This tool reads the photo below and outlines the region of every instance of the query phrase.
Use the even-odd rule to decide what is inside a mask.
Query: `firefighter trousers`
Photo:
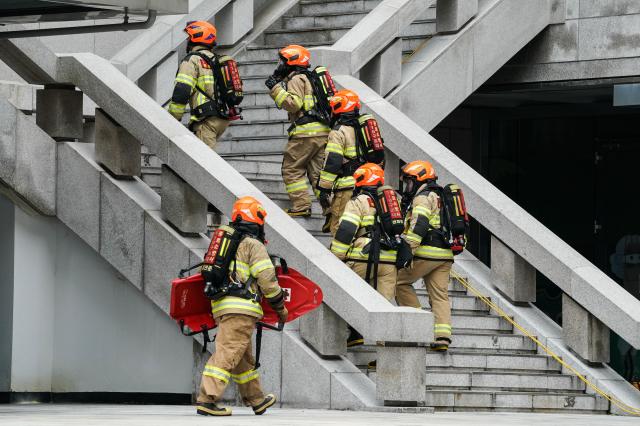
[[[215,403],[221,399],[230,381],[235,381],[244,403],[249,406],[255,406],[264,400],[264,395],[260,382],[258,372],[254,369],[255,361],[252,352],[251,339],[257,319],[248,315],[238,314],[227,314],[217,319],[218,329],[215,344],[215,353],[209,358],[202,374],[201,384],[197,401],[201,403]]]
[[[390,301],[394,300],[396,286],[397,270],[395,265],[389,264],[379,263],[378,269],[377,290],[383,297]],[[349,261],[346,265],[350,268],[363,279],[365,278],[367,269],[367,262],[359,262]],[[373,278],[369,284],[373,286]]]
[[[193,130],[196,136],[197,137],[213,150],[215,150],[218,140],[222,135],[229,125],[229,121],[213,116],[211,116],[193,125]]]
[[[316,187],[319,175],[323,166],[324,158],[324,151],[327,140],[327,136],[318,136],[316,137],[290,138],[286,146],[282,166],[282,175],[288,195],[292,203],[291,211],[302,211],[311,208],[311,199],[309,195],[309,183],[313,192],[317,195],[317,191]]]
[[[430,260],[415,258],[411,268],[398,271],[396,301],[399,306],[421,307],[412,284],[422,277],[426,286],[429,297],[429,301],[434,317],[434,335],[436,339],[442,337],[451,339],[451,310],[448,295],[448,291],[452,261]]]
[[[329,211],[330,216],[331,214],[330,225],[330,231],[332,236],[334,236],[338,229],[339,221],[341,217],[344,212],[346,205],[353,195],[353,189],[348,189],[334,192]]]

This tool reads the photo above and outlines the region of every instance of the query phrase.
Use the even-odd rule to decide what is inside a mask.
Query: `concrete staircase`
[[[606,399],[585,392],[585,384],[573,375],[563,373],[561,365],[551,357],[538,353],[536,346],[529,338],[515,332],[511,324],[490,310],[480,299],[468,294],[465,287],[452,278],[449,289],[449,295],[452,308],[453,344],[448,353],[428,352],[426,360],[426,406],[432,406],[439,411],[512,411],[606,413],[609,407]],[[376,371],[366,369],[369,362],[376,359],[375,346],[363,346],[350,349],[348,358],[376,382]],[[424,309],[429,309],[428,295],[419,281],[415,286]]]
[[[277,65],[277,51],[286,44],[299,44],[309,47],[331,45],[342,36],[378,4],[380,0],[307,1],[303,0],[261,35],[237,57],[246,95],[242,104],[243,120],[231,124],[218,145],[217,152],[275,202],[284,208],[290,205],[281,176],[282,153],[287,141],[287,129],[289,125],[285,111],[277,109],[263,83]],[[403,38],[403,52],[408,56],[435,32],[435,7],[433,7],[408,27]],[[160,192],[160,163],[150,155],[143,154],[143,180]],[[313,216],[309,219],[297,219],[303,226],[327,246],[330,241],[326,234],[320,232],[323,221],[318,203],[314,201]]]

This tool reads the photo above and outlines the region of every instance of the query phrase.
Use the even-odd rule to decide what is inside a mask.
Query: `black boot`
[[[362,345],[364,344],[364,340],[362,335],[352,327],[350,327],[349,326],[350,334],[347,340],[347,347],[352,347]]]
[[[442,352],[446,352],[448,350],[450,343],[451,345],[451,340],[447,338],[441,337],[435,339],[435,341],[430,344],[430,349],[434,351]]]
[[[213,403],[198,403],[196,407],[197,409],[197,414],[207,416],[229,416],[232,414],[232,410],[227,407],[220,407]]]
[[[325,216],[325,221],[322,227],[322,232],[325,233],[330,233],[331,231],[331,227],[330,229],[332,215],[330,213]]]
[[[269,394],[265,396],[264,400],[260,403],[252,407],[255,414],[258,415],[262,415],[267,409],[275,404],[277,400],[275,395],[273,394]]]

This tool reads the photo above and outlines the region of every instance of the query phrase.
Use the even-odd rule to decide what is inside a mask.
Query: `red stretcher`
[[[215,328],[216,324],[211,312],[211,300],[206,297],[204,293],[205,284],[202,274],[198,273],[187,277],[180,277],[171,282],[170,315],[178,324],[182,333],[188,337],[202,332],[208,339],[208,331]],[[287,322],[294,320],[316,308],[322,303],[323,295],[321,288],[296,270],[288,267],[285,261],[281,259],[276,271],[280,287],[286,292],[285,305],[289,313]],[[261,304],[264,315],[259,325],[265,328],[277,330],[282,330],[285,324],[278,324],[278,316],[263,297]],[[189,270],[182,270],[180,276]],[[194,269],[199,265],[189,268]]]

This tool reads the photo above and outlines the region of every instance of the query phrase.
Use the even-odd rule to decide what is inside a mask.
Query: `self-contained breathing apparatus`
[[[229,56],[225,55],[219,56],[214,53],[212,58],[205,54],[199,51],[188,52],[188,54],[182,61],[186,60],[191,56],[198,56],[204,64],[211,69],[213,73],[215,82],[213,90],[213,96],[209,96],[208,93],[196,84],[195,88],[208,99],[208,101],[192,109],[192,113],[199,118],[203,118],[211,116],[216,116],[230,121],[242,119],[242,110],[239,106],[243,99],[243,83],[238,70],[237,62]]]
[[[374,287],[377,291],[378,268],[381,250],[397,250],[402,246],[403,242],[401,238],[404,228],[404,221],[399,201],[395,190],[391,186],[385,185],[376,188],[372,187],[363,187],[359,188],[361,192],[367,195],[375,208],[374,223],[371,229],[367,231],[371,240],[368,246],[363,249],[363,253],[368,253],[367,268],[365,276],[365,280],[369,283],[372,278]],[[354,196],[359,195],[358,190]]]
[[[329,103],[329,99],[335,94],[336,90],[333,80],[327,68],[323,66],[318,66],[311,70],[301,66],[293,66],[287,65],[285,61],[281,60],[273,75],[278,81],[282,81],[289,73],[296,72],[305,75],[308,79],[312,87],[314,100],[314,106],[309,110],[304,110],[303,115],[292,124],[288,130],[289,133],[297,125],[302,125],[318,121],[330,126],[331,118],[331,109]]]
[[[384,170],[384,161],[385,157],[384,148],[384,140],[381,135],[377,121],[372,115],[368,114],[359,115],[357,110],[352,113],[347,113],[341,114],[335,121],[332,127],[336,129],[342,125],[346,125],[354,128],[356,143],[356,157],[343,164],[342,169],[341,176],[351,176],[361,166],[366,163],[374,163],[380,165]]]
[[[441,187],[435,181],[427,183],[426,188],[419,192],[417,186],[404,194],[402,210],[404,214],[411,206],[413,198],[420,195],[427,195],[431,192],[435,192],[439,197],[441,201],[440,218],[441,228],[437,229],[429,224],[429,229],[421,244],[442,248],[450,248],[455,256],[463,252],[469,239],[470,227],[470,223],[462,189],[458,186],[454,184],[449,184]]]

